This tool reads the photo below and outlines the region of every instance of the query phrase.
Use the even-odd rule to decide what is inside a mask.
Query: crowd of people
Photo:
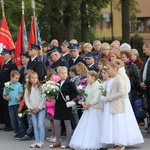
[[[64,40],[59,46],[58,40],[54,39],[50,44],[43,42],[42,47],[43,53],[39,56],[40,46],[33,44],[31,44],[27,52],[20,55],[22,66],[18,69],[13,59],[13,52],[4,48],[2,51],[1,56],[4,63],[1,67],[0,72],[0,123],[6,125],[0,130],[10,131],[14,131],[15,134],[13,139],[25,140],[29,140],[33,137],[35,138],[35,142],[29,146],[32,148],[36,147],[40,148],[44,146],[45,139],[55,144],[50,144],[50,148],[60,148],[65,149],[72,148],[78,150],[95,150],[99,149],[120,150],[124,150],[126,146],[138,144],[144,142],[143,137],[138,126],[144,126],[145,124],[144,118],[135,115],[135,102],[144,94],[147,100],[148,106],[147,111],[150,115],[149,88],[150,90],[149,77],[150,41],[144,43],[143,48],[143,52],[146,56],[146,60],[144,62],[140,58],[138,50],[132,49],[130,45],[126,43],[121,44],[117,39],[110,44],[106,42],[102,43],[98,40],[94,40],[93,44],[81,42],[80,44],[75,38],[69,41]],[[42,84],[49,80],[53,82],[59,83],[60,87],[59,94],[55,97],[55,101],[51,101],[51,97],[46,98],[42,90]],[[50,120],[51,133],[51,137],[45,137],[45,117]],[[66,141],[64,145],[61,145],[61,135],[66,133]],[[77,104],[70,107],[67,107],[66,103],[73,100]],[[26,113],[23,117],[19,117],[17,113],[22,113],[30,109],[31,113]],[[79,96],[81,88],[85,95]],[[148,123],[147,131],[150,131],[150,124]]]

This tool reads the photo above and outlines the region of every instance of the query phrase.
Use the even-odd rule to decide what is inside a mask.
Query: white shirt
[[[31,58],[31,62],[32,61],[38,56],[34,56],[36,57]]]
[[[147,80],[146,79],[146,76],[148,63],[150,59],[150,57],[149,57],[144,67],[143,74],[142,73],[143,81]]]
[[[76,58],[72,58],[73,62],[77,61],[76,60],[79,56],[79,54]]]
[[[61,88],[63,84],[64,84],[65,80],[61,80],[60,85]]]

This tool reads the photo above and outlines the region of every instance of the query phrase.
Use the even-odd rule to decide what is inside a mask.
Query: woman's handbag
[[[67,95],[65,99],[64,97],[61,91],[60,90],[60,95],[61,93],[62,97],[66,103],[67,108],[75,106],[76,104],[72,99],[71,101],[68,95]]]

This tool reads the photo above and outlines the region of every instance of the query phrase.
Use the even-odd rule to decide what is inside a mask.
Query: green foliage
[[[5,15],[7,22],[8,25],[11,33],[14,40],[15,42],[16,40],[18,31],[22,15],[21,2],[23,1],[19,0],[12,1],[8,0],[4,0],[4,7]],[[31,16],[33,15],[33,11],[31,5],[31,0],[24,0],[25,6],[25,24],[26,22],[27,31],[29,32],[31,24]],[[42,0],[36,0],[36,11],[35,9],[37,16],[40,12],[44,7],[42,3]],[[2,16],[2,12],[0,10],[0,16]]]
[[[141,59],[142,58],[143,59],[144,58],[143,49],[143,45],[144,43],[143,38],[140,34],[136,33],[135,32],[134,36],[131,37],[130,42],[131,47],[137,49],[139,53]]]
[[[36,8],[35,12],[38,18],[39,26],[41,33],[42,40],[49,42],[53,39],[56,38],[60,41],[64,41],[62,40],[67,39],[72,36],[67,35],[69,34],[73,34],[71,35],[78,39],[76,40],[81,40],[81,14],[80,7],[82,2],[86,2],[87,6],[87,10],[83,17],[85,22],[87,23],[88,21],[88,25],[90,28],[90,33],[88,34],[92,33],[92,27],[96,25],[102,18],[100,12],[101,9],[107,6],[110,1],[111,0],[78,0],[74,1],[68,0],[36,0],[35,2]],[[13,37],[14,41],[16,41],[17,37],[17,35],[22,14],[21,5],[22,0],[9,1],[11,0],[4,0],[5,12],[6,19],[11,33]],[[29,33],[31,24],[31,16],[33,15],[33,11],[31,5],[31,0],[24,0],[25,4],[25,20],[27,31],[29,37]],[[1,10],[0,12],[0,17],[1,15]],[[69,31],[68,33],[66,32]],[[92,36],[93,38],[93,33]]]

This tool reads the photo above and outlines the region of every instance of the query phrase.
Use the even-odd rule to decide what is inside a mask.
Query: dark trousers
[[[9,128],[10,126],[11,128],[11,123],[8,109],[8,101],[4,99],[2,99],[2,104],[3,108],[4,108],[2,113],[4,117],[4,121],[5,127]]]
[[[15,133],[20,133],[25,134],[25,126],[23,120],[23,118],[20,118],[18,115],[18,111],[19,105],[11,105],[13,106],[9,106],[9,112],[11,123],[12,126]]]

